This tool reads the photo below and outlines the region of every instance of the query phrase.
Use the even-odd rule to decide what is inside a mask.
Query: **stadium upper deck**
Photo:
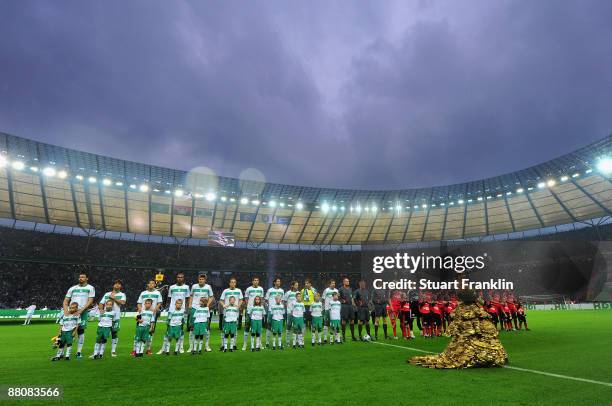
[[[237,240],[255,243],[345,245],[380,242],[390,243],[450,240],[529,230],[609,216],[612,205],[612,191],[609,177],[612,173],[612,135],[576,151],[535,166],[507,174],[455,185],[399,190],[357,190],[308,187],[249,181],[170,169],[101,156],[0,133],[0,217],[28,221],[110,231],[206,239],[210,230],[234,232]]]

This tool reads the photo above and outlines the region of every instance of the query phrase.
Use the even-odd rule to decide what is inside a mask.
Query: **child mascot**
[[[425,356],[416,356],[408,360],[409,363],[430,368],[449,369],[454,369],[480,367],[498,367],[504,365],[507,361],[507,354],[498,338],[498,332],[491,320],[491,316],[476,303],[476,294],[472,291],[463,291],[459,293],[460,303],[451,315],[452,321],[448,328],[448,333],[451,337],[451,341],[445,350],[441,354]]]

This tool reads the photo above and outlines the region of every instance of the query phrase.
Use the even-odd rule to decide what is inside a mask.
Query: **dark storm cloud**
[[[450,183],[511,171],[560,155],[606,135],[612,130],[612,39],[611,2],[433,2],[366,3],[280,3],[129,2],[1,2],[0,12],[0,130],[35,139],[112,156],[183,169],[206,166],[225,176],[238,176],[245,167],[259,168],[270,181],[309,185],[385,188]]]

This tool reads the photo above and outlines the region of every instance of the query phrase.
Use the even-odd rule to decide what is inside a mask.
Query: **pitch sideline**
[[[558,374],[542,371],[529,369],[506,365],[504,365],[503,368],[510,369],[523,372],[527,372],[537,374],[564,379],[572,380],[577,381],[595,384],[612,387],[612,383],[588,379],[569,376]],[[386,346],[399,348],[423,353],[434,354],[434,352],[424,350],[416,348],[403,346],[392,344],[371,341],[372,344],[382,345]]]

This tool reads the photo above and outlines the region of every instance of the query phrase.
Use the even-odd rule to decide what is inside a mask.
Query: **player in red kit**
[[[402,302],[401,313],[401,323],[402,335],[405,340],[407,340],[414,337],[412,331],[412,326],[409,325],[412,323],[412,315],[410,306],[410,302],[406,299],[406,300]]]
[[[430,305],[432,334],[434,336],[441,336],[442,320],[442,308],[439,306],[437,300]]]
[[[517,308],[516,306],[514,297],[512,293],[508,293],[506,297],[506,303],[509,309],[510,315],[512,319],[514,325],[514,329],[518,330],[517,317]]]
[[[517,309],[517,317],[519,322],[518,326],[518,330],[521,330],[523,323],[526,331],[530,331],[529,330],[526,319],[526,315],[523,306],[519,303],[518,302]]]
[[[423,337],[432,337],[432,332],[431,313],[430,304],[426,301],[421,303],[419,311],[421,315],[421,321],[423,329]]]
[[[397,320],[401,318],[402,298],[402,292],[398,291],[392,292],[389,301],[389,305],[387,309],[393,333],[394,339],[398,339],[397,334],[396,328]]]

